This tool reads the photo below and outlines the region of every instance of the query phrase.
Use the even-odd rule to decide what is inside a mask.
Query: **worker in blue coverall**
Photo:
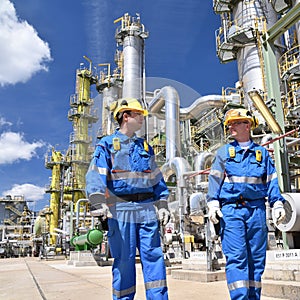
[[[224,120],[224,125],[229,131],[234,141],[221,147],[217,152],[210,171],[208,192],[207,196],[208,214],[210,221],[217,225],[220,219],[222,249],[226,259],[226,278],[231,299],[237,300],[254,299],[260,299],[261,291],[261,278],[265,268],[267,241],[266,208],[265,203],[267,198],[274,211],[274,215],[277,220],[277,225],[285,219],[285,211],[283,205],[285,200],[280,194],[275,166],[266,149],[251,140],[251,130],[258,125],[257,119],[246,109],[229,109],[225,115]]]
[[[147,300],[168,300],[168,292],[166,278],[166,272],[160,237],[160,225],[166,225],[170,217],[167,202],[169,192],[160,170],[155,163],[153,148],[143,139],[136,136],[136,132],[142,128],[144,119],[149,113],[143,109],[139,101],[133,98],[122,98],[111,105],[114,119],[118,122],[120,127],[111,135],[103,137],[97,145],[88,171],[86,175],[86,193],[90,195],[98,192],[105,194],[106,202],[101,205],[102,214],[108,217],[108,240],[111,254],[114,259],[112,270],[113,276],[113,299],[133,300],[136,290],[136,271],[135,267],[136,249],[139,251],[143,273]]]

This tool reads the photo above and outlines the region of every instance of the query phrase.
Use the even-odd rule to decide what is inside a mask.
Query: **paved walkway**
[[[41,260],[37,258],[28,257],[22,258],[0,259],[0,300],[86,300],[111,300],[111,267],[76,267],[67,264],[65,260]],[[169,300],[199,300],[203,299],[208,300],[229,300],[229,297],[225,281],[208,283],[179,280],[173,279],[169,274],[168,278],[169,296]],[[145,300],[144,288],[141,270],[141,266],[137,264],[137,291],[135,300]],[[278,300],[278,299],[262,296],[261,300]]]

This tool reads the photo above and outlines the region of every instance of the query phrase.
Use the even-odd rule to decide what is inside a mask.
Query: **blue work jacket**
[[[107,198],[115,196],[138,194],[153,193],[153,197],[148,201],[154,201],[168,198],[169,192],[160,170],[156,165],[154,153],[152,147],[146,143],[144,139],[135,136],[130,138],[122,133],[117,129],[114,134],[102,138],[97,145],[88,171],[86,175],[86,191],[88,195],[95,192],[105,193]],[[114,143],[114,138],[118,138],[117,142]]]
[[[207,197],[207,201],[218,200],[222,206],[228,203],[234,203],[243,200],[255,203],[255,200],[264,200],[268,199],[271,207],[278,200],[284,202],[285,200],[281,195],[278,184],[277,174],[273,161],[268,153],[267,149],[257,144],[252,141],[248,149],[244,151],[236,141],[221,147],[217,152],[209,174],[209,185]]]

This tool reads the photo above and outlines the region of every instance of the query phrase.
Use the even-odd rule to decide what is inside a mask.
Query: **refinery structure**
[[[224,114],[231,108],[247,108],[259,121],[259,126],[252,134],[254,141],[267,147],[275,162],[281,191],[286,199],[285,208],[287,214],[283,223],[277,227],[268,208],[269,249],[300,249],[300,219],[300,145],[299,130],[300,98],[300,0],[214,0],[212,4],[214,12],[220,16],[220,27],[215,29],[217,59],[223,64],[237,61],[238,77],[231,87],[224,87],[220,94],[208,95],[197,98],[189,107],[183,107],[179,94],[175,87],[169,85],[154,91],[148,90],[145,66],[145,41],[152,29],[145,27],[139,15],[133,16],[126,13],[114,22],[116,26],[115,38],[117,43],[114,55],[114,62],[92,62],[87,56],[76,72],[75,93],[70,96],[70,107],[67,118],[72,122],[73,129],[69,137],[69,147],[66,153],[54,148],[46,155],[45,164],[51,174],[51,180],[46,191],[49,195],[50,204],[41,211],[33,223],[33,214],[29,212],[24,199],[12,199],[8,197],[0,199],[2,244],[13,241],[14,245],[24,245],[32,247],[36,255],[45,256],[60,252],[68,255],[70,250],[92,250],[108,257],[108,251],[98,218],[90,214],[90,205],[85,193],[85,177],[96,142],[92,139],[95,125],[101,124],[97,130],[99,138],[112,133],[117,127],[110,110],[111,104],[123,97],[137,98],[149,112],[144,129],[139,133],[152,145],[159,165],[170,190],[169,205],[171,212],[171,220],[164,230],[163,239],[166,258],[177,260],[187,258],[194,252],[207,251],[207,266],[214,271],[216,258],[221,257],[221,244],[207,218],[206,195],[208,183],[208,172],[217,149],[229,139],[221,124]],[[97,106],[91,96],[93,88],[101,97],[101,107]]]

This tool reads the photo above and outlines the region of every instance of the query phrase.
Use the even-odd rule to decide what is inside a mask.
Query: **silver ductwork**
[[[224,97],[220,95],[209,95],[198,98],[194,101],[189,107],[180,109],[180,120],[198,119],[203,115],[206,110],[214,108],[220,108],[224,107],[225,101]]]
[[[184,239],[184,230],[183,226],[184,222],[184,214],[186,210],[188,196],[187,188],[187,184],[184,175],[192,170],[188,162],[184,158],[180,157],[174,157],[162,167],[162,172],[166,181],[167,181],[170,176],[175,173],[177,181],[176,194],[176,202],[177,203],[175,210],[178,211],[179,219],[180,232],[182,240]],[[172,206],[171,208],[169,204],[169,207],[172,211]],[[178,204],[178,209],[176,209]]]
[[[177,92],[174,88],[170,86],[166,86],[159,90],[159,91],[154,97],[151,101],[148,106],[149,112],[153,115],[157,116],[157,114],[160,114],[162,109],[165,108],[165,112],[163,114],[166,124],[165,128],[166,132],[166,162],[170,161],[172,158],[181,156],[181,147],[180,132],[179,111],[179,107],[180,103],[179,96]]]
[[[193,102],[189,107],[184,108],[180,108],[179,113],[179,117],[180,121],[188,120],[193,119],[198,119],[203,115],[206,110],[214,108],[220,108],[224,107],[225,103],[230,102],[235,103],[239,103],[240,99],[239,95],[234,94],[232,95],[228,95],[224,96],[220,95],[208,95],[200,97]],[[165,119],[165,112],[163,109],[165,104],[163,96],[167,94],[166,90],[173,89],[177,93],[175,89],[170,86],[166,86],[158,91],[153,99],[149,102],[148,107],[149,111],[159,119]],[[173,105],[172,101],[168,102],[170,103],[166,103],[166,105]]]
[[[190,196],[190,215],[193,216],[204,215],[203,210],[206,204],[206,198],[205,194],[201,192],[196,192],[198,193],[192,193]]]
[[[285,193],[281,195],[287,200],[284,204],[284,208],[286,212],[286,214],[285,218],[281,224],[277,225],[276,224],[276,219],[274,215],[274,211],[272,209],[272,214],[273,222],[280,231],[285,232],[299,232],[300,230],[300,194],[298,193]]]
[[[195,171],[199,171],[207,169],[209,167],[210,167],[212,161],[215,155],[213,153],[209,152],[202,152],[197,155],[196,154],[194,165]],[[202,182],[206,181],[207,183],[207,180],[205,180],[205,176],[208,176],[203,174],[202,174],[195,177],[195,182],[196,188],[198,188],[200,187]]]

